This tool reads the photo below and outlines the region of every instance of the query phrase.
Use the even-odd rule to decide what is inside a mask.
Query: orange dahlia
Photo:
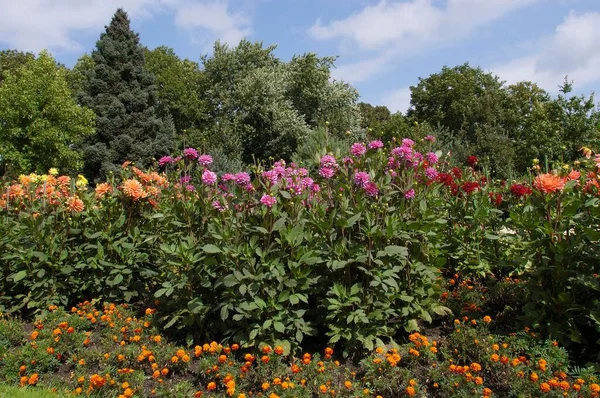
[[[553,193],[557,191],[561,191],[564,187],[565,183],[565,179],[561,177],[548,173],[538,175],[534,180],[534,187],[540,191],[544,193]]]
[[[128,196],[135,200],[141,199],[146,197],[147,195],[141,183],[134,179],[129,179],[124,181],[121,187],[124,193]]]
[[[105,196],[108,193],[112,192],[112,187],[110,184],[106,183],[101,183],[96,186],[95,190],[95,194],[96,198],[101,198]]]
[[[85,206],[82,200],[76,196],[72,196],[67,199],[67,206],[68,210],[78,213],[84,210]]]

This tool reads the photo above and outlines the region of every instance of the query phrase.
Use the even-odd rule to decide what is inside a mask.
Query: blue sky
[[[409,86],[417,83],[418,79],[439,71],[444,65],[453,66],[467,62],[492,72],[509,83],[530,79],[554,95],[566,74],[575,83],[574,92],[588,95],[594,91],[600,93],[600,0],[276,0],[0,0],[0,49],[11,48],[37,52],[48,48],[60,62],[72,66],[81,55],[92,50],[100,34],[116,9],[122,5],[130,15],[133,29],[139,33],[143,44],[151,48],[161,45],[172,47],[179,56],[198,61],[201,54],[209,53],[215,39],[234,45],[242,38],[277,45],[276,54],[284,59],[307,52],[339,56],[333,77],[351,83],[360,91],[361,100],[377,105],[385,105],[394,111],[406,111],[410,100]]]

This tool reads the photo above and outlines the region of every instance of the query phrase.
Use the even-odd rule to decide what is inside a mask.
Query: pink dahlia
[[[277,200],[274,196],[266,194],[262,196],[260,200],[260,203],[270,208],[275,204],[276,204]]]
[[[209,155],[203,154],[205,155],[200,155],[198,158],[198,162],[203,166],[207,166],[213,163],[213,159],[211,155]]]
[[[204,170],[204,171],[201,178],[203,183],[207,185],[211,185],[215,184],[217,180],[217,174],[208,170]]]
[[[183,152],[184,156],[189,159],[197,159],[198,157],[198,151],[194,148],[187,148],[183,150]]]
[[[364,189],[367,195],[373,197],[377,196],[379,192],[377,186],[374,182],[369,182],[365,184]]]
[[[384,145],[382,141],[378,140],[373,140],[375,141],[371,141],[368,145],[368,149],[373,149],[375,150],[383,148]]]
[[[366,152],[366,148],[364,144],[360,143],[354,143],[351,147],[351,154],[358,157],[363,156]]]
[[[363,171],[358,171],[360,172],[355,173],[354,180],[355,184],[359,186],[360,187],[365,187],[366,184],[370,182],[370,178],[368,173]]]

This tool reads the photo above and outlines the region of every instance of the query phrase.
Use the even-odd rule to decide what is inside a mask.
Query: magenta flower
[[[221,180],[224,182],[232,181],[235,180],[235,176],[233,174],[227,173],[221,177]]]
[[[186,158],[191,159],[193,160],[198,158],[198,151],[194,148],[187,148],[183,150],[183,153]]]
[[[432,164],[436,164],[438,161],[439,160],[437,155],[436,154],[432,152],[428,152],[426,155],[426,160],[427,158],[428,163]]]
[[[185,186],[185,189],[190,192],[191,192],[195,191],[195,187],[193,185],[189,184]]]
[[[201,178],[203,183],[207,185],[211,185],[215,184],[217,180],[217,174],[208,170],[204,170],[204,171]]]
[[[382,141],[378,140],[373,140],[375,141],[371,141],[368,145],[368,149],[373,149],[375,150],[383,148],[384,145]]]
[[[367,195],[373,197],[377,196],[379,192],[379,191],[376,184],[373,182],[369,182],[365,184],[364,189]]]
[[[227,208],[225,204],[224,206],[219,200],[214,200],[212,203],[212,207],[218,211],[220,212],[224,212]]]
[[[343,160],[343,164],[347,166],[349,165],[353,165],[354,163],[353,159],[349,157],[344,157]]]
[[[331,155],[323,155],[325,156],[321,157],[320,162],[321,167],[336,169],[338,166],[335,157]]]
[[[319,170],[319,175],[327,179],[329,179],[333,177],[336,171],[334,168],[322,166]]]
[[[409,147],[413,147],[415,143],[414,141],[408,138],[404,138],[406,139],[402,139],[402,146]]]
[[[159,166],[161,166],[161,167],[167,164],[173,163],[174,161],[174,159],[170,156],[164,156],[160,158],[158,162]]]
[[[183,184],[181,185],[186,184],[190,183],[191,179],[191,177],[189,176],[184,176],[180,178],[180,183]]]
[[[266,194],[262,196],[260,200],[260,203],[270,208],[275,204],[276,204],[277,200],[274,196],[267,194]]]
[[[370,178],[368,173],[363,171],[362,171],[355,173],[354,180],[355,184],[362,188],[363,186],[364,188],[366,184],[370,182]]]
[[[425,171],[425,176],[426,174],[427,178],[432,180],[437,178],[438,174],[437,170],[431,167],[428,167]]]
[[[213,159],[211,155],[207,155],[205,154],[198,157],[198,159],[199,163],[203,166],[207,166],[213,163]]]
[[[235,174],[234,178],[237,185],[244,186],[248,185],[250,182],[250,177],[248,173],[244,172],[240,172],[236,174]]]
[[[360,143],[354,143],[351,147],[351,154],[358,157],[363,156],[366,152],[366,148],[364,144]]]
[[[277,184],[279,178],[279,174],[274,170],[270,170],[262,173],[262,178],[268,181],[272,184]]]
[[[410,160],[412,158],[413,152],[412,148],[408,146],[400,146],[402,147],[397,147],[391,150],[392,155],[402,159]]]
[[[433,143],[437,140],[436,139],[435,137],[431,135],[428,135],[424,137],[424,140]]]
[[[414,189],[410,189],[404,194],[405,199],[409,200],[414,198],[415,197],[415,193]]]

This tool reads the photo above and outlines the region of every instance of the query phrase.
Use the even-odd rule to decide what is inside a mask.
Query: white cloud
[[[348,82],[357,83],[367,80],[374,75],[385,70],[389,65],[390,56],[387,53],[382,55],[354,63],[347,64],[337,67],[332,70],[332,76],[334,79],[341,80]]]
[[[569,80],[573,80],[576,86],[581,86],[600,81],[600,40],[600,12],[595,12],[580,14],[570,13],[562,23],[557,26],[552,36],[540,42],[537,51],[530,55],[515,59],[489,69],[502,79],[510,83],[526,80],[535,82],[540,86],[553,93],[557,92],[558,85],[562,83],[565,76],[568,75]]]
[[[83,49],[77,37],[83,32],[101,32],[104,26],[108,24],[115,10],[120,7],[124,8],[131,18],[141,19],[173,13],[176,19],[176,24],[182,28],[193,30],[202,27],[209,40],[220,39],[231,44],[250,33],[249,19],[230,12],[225,1],[184,0],[0,0],[0,42],[17,49],[38,52],[43,49],[62,52],[75,52]]]
[[[216,38],[230,45],[235,45],[242,39],[248,36],[252,33],[250,26],[250,20],[247,16],[240,13],[234,13],[230,11],[227,3],[221,1],[217,2],[196,2],[188,1],[183,3],[177,8],[175,16],[175,23],[181,28],[190,31],[196,41],[202,42],[205,45],[211,45]]]
[[[389,92],[382,97],[380,102],[388,108],[392,112],[402,112],[404,115],[410,106],[411,93],[409,87],[404,87],[399,89]]]
[[[436,6],[432,0],[414,0],[403,2],[382,0],[375,5],[369,6],[344,19],[333,21],[325,25],[318,19],[309,30],[309,34],[314,38],[320,40],[338,39],[351,41],[364,50],[373,50],[392,45],[397,48],[413,48],[417,46],[449,41],[471,34],[474,30],[515,10],[543,0],[447,0],[445,8]]]
[[[443,46],[449,45],[469,37],[478,29],[496,20],[513,11],[544,0],[447,0],[444,6],[439,6],[439,1],[427,0],[393,1],[381,0],[377,4],[368,6],[346,18],[325,23],[318,19],[308,30],[310,36],[318,40],[339,40],[341,48],[358,48],[367,57],[383,58],[396,61]],[[357,77],[362,81],[367,80],[378,73],[381,69],[373,66],[376,62],[365,59],[348,66],[342,65],[339,69],[352,71],[344,74]],[[355,84],[357,79],[349,79]]]

